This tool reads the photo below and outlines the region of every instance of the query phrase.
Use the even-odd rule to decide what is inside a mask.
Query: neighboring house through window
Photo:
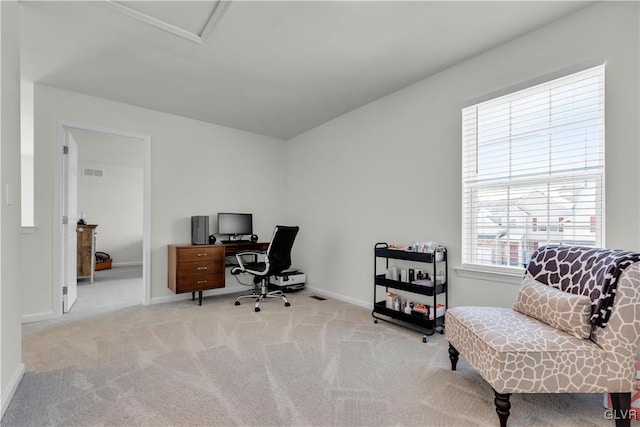
[[[462,259],[463,267],[502,271],[522,269],[536,248],[549,244],[562,244],[600,247],[604,245],[604,64],[463,108],[462,112],[463,156],[463,250]]]

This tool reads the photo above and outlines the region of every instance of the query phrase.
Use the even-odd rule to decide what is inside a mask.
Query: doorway
[[[150,187],[149,171],[150,153],[150,137],[120,130],[64,121],[57,123],[56,141],[61,153],[69,152],[63,148],[74,142],[78,148],[77,187],[77,208],[78,218],[67,218],[69,224],[65,224],[66,200],[74,200],[65,193],[70,186],[66,184],[69,179],[67,168],[59,167],[55,188],[60,192],[54,199],[58,206],[54,206],[54,212],[59,213],[61,227],[55,227],[54,245],[62,250],[53,252],[58,259],[54,261],[54,277],[60,277],[59,287],[54,285],[54,304],[59,307],[58,316],[70,308],[70,313],[64,316],[84,316],[117,309],[130,305],[150,304],[150,251],[150,205],[149,201]],[[76,271],[68,272],[69,257],[77,257],[76,252],[64,247],[67,241],[65,233],[75,230],[77,219],[95,226],[94,244],[90,259],[95,263],[95,251],[109,254],[109,269],[105,263],[96,264],[91,275],[79,277],[74,281]],[[77,300],[74,306],[63,308],[70,286],[77,286]],[[60,163],[64,165],[65,159],[62,153]]]

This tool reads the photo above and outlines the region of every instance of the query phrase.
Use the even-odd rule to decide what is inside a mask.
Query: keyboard
[[[224,244],[228,244],[243,243],[251,243],[251,241],[249,240],[226,240],[221,242]]]

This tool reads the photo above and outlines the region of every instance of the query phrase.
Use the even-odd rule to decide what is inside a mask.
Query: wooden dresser
[[[197,290],[200,304],[202,304],[202,290],[221,288],[225,287],[225,249],[223,245],[206,245],[170,244],[168,248],[168,287],[176,294],[191,292],[193,298]]]
[[[84,278],[89,277],[92,284],[93,283],[95,270],[95,259],[96,231],[97,225],[85,224],[78,224],[76,229],[77,233],[77,278]]]

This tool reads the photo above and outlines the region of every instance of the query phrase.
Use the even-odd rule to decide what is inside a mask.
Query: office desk
[[[234,243],[207,245],[173,244],[168,245],[168,287],[176,294],[192,292],[192,300],[195,300],[195,292],[198,292],[199,305],[202,305],[202,290],[215,289],[225,287],[225,277],[226,257],[245,251],[263,251],[268,248],[269,242],[248,242],[246,243]]]
[[[225,251],[225,256],[234,256],[238,253],[248,251],[266,251],[269,245],[269,242],[244,242],[242,243],[225,243],[212,246],[220,246],[224,247]]]

